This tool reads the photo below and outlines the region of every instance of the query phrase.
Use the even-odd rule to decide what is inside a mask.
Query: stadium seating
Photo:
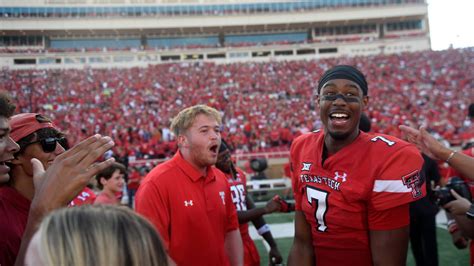
[[[287,150],[292,139],[301,134],[320,127],[314,93],[319,78],[325,69],[336,64],[352,64],[361,69],[368,77],[370,101],[367,111],[373,122],[373,131],[399,136],[398,124],[426,125],[452,143],[457,143],[474,137],[474,124],[465,120],[467,106],[474,101],[474,93],[472,79],[473,72],[474,50],[470,49],[433,51],[392,55],[300,61],[290,61],[257,63],[253,62],[228,64],[194,63],[151,65],[146,68],[115,69],[47,70],[3,70],[0,79],[0,89],[12,92],[21,112],[42,112],[51,117],[68,135],[72,144],[96,132],[112,136],[117,144],[116,153],[138,159],[149,158],[165,158],[174,152],[176,145],[171,139],[168,127],[171,118],[184,107],[196,104],[207,104],[221,110],[224,116],[224,136],[238,153],[253,152],[264,152],[276,148]]]

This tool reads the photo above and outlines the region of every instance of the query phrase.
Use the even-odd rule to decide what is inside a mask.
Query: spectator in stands
[[[10,97],[4,92],[0,92],[0,185],[9,181],[10,178],[9,173],[10,169],[7,164],[14,159],[14,154],[18,152],[19,148],[18,144],[10,138],[10,132],[9,119],[13,114],[16,107],[12,102]],[[5,264],[2,261],[0,260],[0,264]],[[1,191],[0,194],[1,197]]]
[[[317,101],[321,120],[324,126],[322,130],[305,134],[294,140],[290,153],[292,169],[293,188],[296,208],[295,217],[295,236],[289,259],[289,265],[405,265],[409,233],[409,203],[422,198],[425,194],[423,180],[420,173],[423,160],[416,147],[392,136],[379,134],[370,134],[362,132],[358,128],[361,114],[368,104],[368,86],[365,76],[355,67],[344,65],[338,65],[326,71],[319,80]],[[397,188],[394,194],[393,186]]]
[[[96,175],[97,184],[99,189],[103,191],[98,196],[93,204],[109,204],[116,205],[120,204],[120,200],[116,195],[121,193],[124,185],[124,177],[126,174],[126,170],[125,166],[117,162],[115,162],[109,167],[103,170]]]
[[[81,207],[57,210],[46,217],[33,237],[27,252],[26,261],[27,265],[65,265],[86,266],[101,265],[134,266],[149,265],[164,266],[168,265],[167,256],[155,228],[145,219],[128,209],[111,206],[81,206]]]
[[[11,167],[11,178],[8,184],[0,189],[0,196],[3,200],[3,211],[9,214],[4,214],[5,220],[5,225],[0,228],[2,237],[1,244],[3,253],[1,257],[6,259],[3,265],[12,265],[18,253],[27,222],[32,199],[35,196],[36,190],[33,177],[34,172],[31,160],[34,158],[40,162],[44,168],[50,167],[59,155],[64,152],[67,147],[67,141],[55,126],[51,123],[49,119],[39,114],[31,113],[26,113],[13,116],[10,121],[11,129],[11,138],[19,144],[20,150],[16,152],[12,161],[7,164]],[[86,200],[78,191],[75,196],[80,195],[80,201]]]
[[[444,138],[456,146],[474,137],[474,122],[468,127],[465,119],[466,111],[474,96],[474,92],[471,88],[470,59],[474,57],[474,49],[455,49],[444,51],[427,51],[412,53],[370,56],[363,58],[336,58],[315,60],[271,62],[258,63],[254,62],[228,64],[192,63],[154,65],[146,68],[67,70],[9,70],[0,75],[0,89],[12,91],[14,98],[18,100],[19,110],[23,112],[38,110],[52,118],[59,127],[65,129],[71,144],[94,133],[103,133],[111,136],[123,150],[118,156],[130,156],[139,159],[156,157],[161,149],[157,129],[166,127],[170,120],[181,108],[206,101],[226,114],[223,123],[230,133],[226,138],[230,145],[237,147],[236,152],[246,151],[251,152],[272,150],[271,141],[271,131],[283,130],[287,124],[291,130],[292,136],[280,131],[280,147],[287,148],[284,143],[292,139],[302,132],[320,127],[320,121],[314,118],[319,112],[310,108],[314,101],[311,89],[327,65],[346,64],[357,65],[367,76],[368,81],[376,85],[371,91],[371,104],[366,111],[373,121],[372,131],[397,136],[401,133],[395,125],[406,122],[427,123]],[[172,157],[174,150],[165,150],[165,157]],[[163,131],[161,141],[168,142]],[[446,111],[441,112],[438,106],[444,106]]]
[[[146,177],[140,186],[136,198],[136,210],[150,220],[158,230],[172,259],[179,265],[243,265],[243,249],[238,227],[237,214],[230,195],[228,183],[223,173],[211,167],[217,162],[218,151],[221,140],[221,116],[217,110],[203,105],[197,105],[182,110],[172,121],[171,128],[177,139],[178,151],[172,159],[155,167]]]
[[[244,248],[244,265],[249,266],[256,266],[260,265],[260,259],[258,251],[254,243],[249,234],[248,227],[248,222],[252,221],[259,234],[263,237],[270,247],[269,256],[270,265],[281,264],[283,259],[274,240],[269,227],[264,220],[263,215],[279,211],[286,212],[294,210],[294,205],[289,204],[277,196],[273,199],[269,200],[265,206],[257,208],[252,199],[247,193],[246,184],[247,179],[245,173],[232,162],[230,150],[226,142],[222,140],[219,150],[218,158],[215,166],[224,173],[229,183],[232,200],[237,210],[237,214],[240,225],[240,233]]]
[[[140,171],[136,168],[135,167],[131,167],[129,177],[127,183],[127,188],[129,199],[129,204],[128,202],[129,207],[133,209],[134,207],[134,200],[136,192],[141,182],[142,178]]]

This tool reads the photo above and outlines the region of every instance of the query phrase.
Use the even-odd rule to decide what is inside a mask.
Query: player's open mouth
[[[346,113],[342,112],[334,112],[329,115],[329,118],[334,125],[342,125],[346,124],[349,120],[350,119],[350,115]]]
[[[10,160],[0,161],[0,165],[5,165],[6,163],[10,163],[14,160],[12,159],[8,159]]]
[[[216,144],[212,145],[211,145],[209,149],[213,154],[217,155],[218,151],[218,147],[220,147]]]

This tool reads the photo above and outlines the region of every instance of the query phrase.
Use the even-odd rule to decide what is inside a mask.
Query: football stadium
[[[323,100],[351,106],[352,93],[320,96],[318,92],[337,85],[323,86],[318,82],[336,65],[354,66],[365,76],[368,92],[361,89],[368,102],[363,111],[372,134],[384,134],[371,140],[393,145],[384,136],[407,139],[399,126],[423,127],[440,143],[453,151],[448,158],[434,160],[437,179],[424,179],[435,211],[424,215],[435,217],[436,225],[429,248],[413,240],[416,230],[411,227],[406,265],[471,265],[474,246],[458,227],[451,226],[455,218],[446,216],[445,208],[439,205],[443,186],[454,189],[450,177],[461,176],[463,185],[474,192],[474,182],[457,173],[450,161],[463,152],[473,157],[474,147],[474,47],[433,51],[431,42],[428,3],[424,0],[150,0],[1,0],[0,5],[0,90],[9,94],[17,108],[11,120],[11,134],[16,136],[15,114],[38,113],[53,124],[61,135],[51,137],[54,145],[48,154],[56,154],[62,136],[68,140],[62,152],[95,134],[109,136],[116,145],[97,160],[112,158],[126,167],[114,193],[116,203],[135,209],[146,218],[152,203],[135,202],[136,197],[151,189],[141,188],[154,167],[176,161],[176,155],[188,143],[181,138],[174,119],[184,109],[198,104],[215,108],[223,121],[218,130],[238,171],[236,179],[244,181],[243,187],[229,192],[238,213],[267,208],[275,195],[279,195],[280,212],[265,212],[267,227],[249,224],[249,233],[257,248],[261,265],[286,265],[295,236],[295,206],[300,211],[293,175],[296,161],[303,160],[303,171],[309,171],[310,164],[295,155],[294,141],[328,126],[340,127],[356,113],[343,112],[325,122]],[[36,140],[26,144],[12,137],[20,146],[12,162],[10,180],[0,187],[15,187],[20,170],[16,160],[35,142],[47,153],[45,141],[38,134]],[[78,198],[104,193],[113,172],[107,177],[96,176]],[[269,255],[272,249],[263,236],[270,228],[283,261],[276,264]],[[170,250],[184,245],[160,235],[172,260],[187,252]],[[330,183],[324,176],[325,184],[336,191],[343,185],[347,173],[338,171]],[[380,149],[379,156],[366,154],[366,164],[377,170],[376,159],[389,158],[391,150]],[[412,163],[410,159],[387,159],[387,163],[404,167]],[[414,251],[436,260],[435,264],[415,258]],[[184,208],[198,205],[196,199],[184,198]],[[316,225],[324,225],[326,217],[315,212]],[[216,156],[222,152],[214,142],[208,150]],[[412,205],[408,204],[411,221],[417,221]],[[361,167],[362,161],[349,159],[353,168]],[[171,224],[177,220],[184,226],[187,218],[169,218]],[[354,196],[341,195],[352,206]],[[69,206],[83,204],[76,197]],[[329,160],[334,155],[324,147]],[[318,198],[315,209],[325,201]],[[237,204],[241,199],[246,206],[240,208]],[[245,201],[247,197],[254,201],[255,206]],[[310,205],[316,205],[306,193]],[[151,223],[161,231],[155,219]],[[181,187],[177,180],[172,186]],[[364,228],[373,226],[362,222]],[[8,249],[5,243],[0,249]]]

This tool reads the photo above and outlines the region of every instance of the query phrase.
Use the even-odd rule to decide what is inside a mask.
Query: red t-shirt
[[[426,192],[423,178],[419,174],[424,161],[415,146],[393,137],[385,135],[361,133],[352,143],[327,158],[323,164],[322,159],[324,135],[321,131],[304,134],[294,141],[291,150],[292,180],[296,210],[302,211],[311,226],[316,265],[372,265],[372,261],[369,242],[369,230],[390,230],[409,225],[408,207],[395,216],[383,211],[404,205],[423,197]]]
[[[0,253],[0,265],[5,266],[13,266],[15,262],[21,243],[22,238],[26,225],[31,202],[13,188],[8,186],[2,186],[0,189]]]
[[[112,205],[116,205],[120,203],[120,201],[118,197],[114,196],[110,197],[110,196],[103,192],[96,197],[94,204],[101,204]]]
[[[139,188],[136,197],[136,211],[147,218],[154,224],[161,236],[166,249],[173,260],[179,265],[229,265],[229,260],[224,247],[226,233],[238,229],[238,221],[236,211],[231,198],[228,183],[223,173],[213,167],[208,167],[206,177],[202,176],[194,167],[182,158],[178,151],[172,159],[155,167],[145,178]]]

